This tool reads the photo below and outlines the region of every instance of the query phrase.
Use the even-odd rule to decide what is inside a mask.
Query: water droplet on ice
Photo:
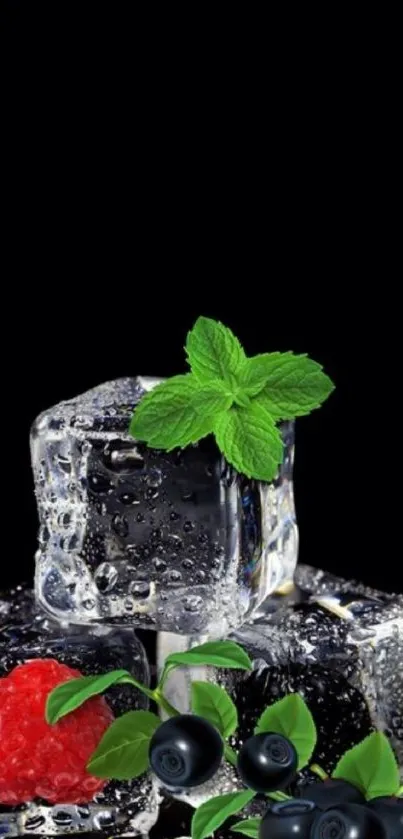
[[[158,557],[154,557],[152,561],[154,566],[157,571],[161,572],[165,571],[167,567],[167,563],[162,559]]]
[[[130,591],[133,596],[140,599],[148,597],[150,593],[150,586],[148,582],[136,581],[130,585]]]
[[[115,585],[118,578],[118,572],[115,566],[111,565],[110,563],[104,562],[97,569],[94,576],[95,582],[99,590],[103,593],[110,591]]]
[[[122,515],[117,514],[112,517],[112,528],[118,536],[122,537],[122,538],[126,537],[129,531],[129,525],[126,517]]]
[[[203,605],[203,601],[201,597],[197,596],[188,596],[184,598],[184,610],[194,613],[200,611]]]
[[[183,529],[185,532],[189,532],[194,528],[194,524],[190,521],[188,521],[188,520],[184,522]]]
[[[89,597],[87,597],[82,600],[82,604],[85,609],[89,611],[93,609],[95,607],[96,603],[94,599]]]
[[[151,467],[148,471],[146,477],[146,483],[151,487],[157,487],[161,485],[162,481],[162,474],[161,470],[155,467]]]
[[[182,566],[187,569],[193,568],[194,564],[194,563],[191,559],[187,558],[185,558],[182,562]]]

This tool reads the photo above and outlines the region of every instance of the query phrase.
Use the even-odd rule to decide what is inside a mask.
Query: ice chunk
[[[240,721],[237,735],[233,743],[235,749],[252,734],[256,721],[265,707],[290,692],[298,692],[306,699],[315,719],[319,736],[313,760],[329,772],[333,769],[342,753],[361,740],[376,727],[389,736],[403,771],[403,597],[370,590],[343,580],[336,587],[334,578],[327,582],[323,574],[320,591],[316,589],[314,595],[305,585],[305,599],[273,614],[263,614],[255,621],[232,633],[231,637],[246,649],[253,661],[253,671],[249,674],[205,668],[183,668],[173,672],[168,679],[165,689],[170,702],[183,711],[189,710],[190,684],[192,679],[211,679],[225,687],[236,702]],[[232,791],[240,786],[235,769],[224,763],[218,774],[209,784],[191,791],[178,792],[178,798],[197,806],[212,795]],[[159,667],[170,652],[191,647],[196,641],[175,635],[161,633],[159,637]],[[310,576],[317,581],[316,573],[312,571]]]
[[[36,593],[42,605],[53,615],[80,623],[131,624],[147,628],[190,634],[209,632],[210,637],[222,635],[228,628],[239,625],[263,599],[293,575],[297,557],[297,537],[292,480],[294,433],[292,422],[283,424],[284,461],[277,479],[268,485],[244,478],[228,466],[210,436],[198,444],[168,454],[137,443],[126,433],[132,413],[141,396],[159,380],[136,378],[108,382],[75,399],[64,402],[40,415],[32,427],[31,450],[40,523],[39,544],[36,560]]]
[[[32,593],[27,587],[18,587],[10,592],[0,594],[0,677],[7,675],[16,665],[35,658],[53,658],[79,670],[86,676],[121,668],[129,670],[140,681],[149,684],[149,667],[144,649],[131,628],[89,627],[62,625],[51,619],[35,606]],[[82,806],[66,804],[50,805],[40,799],[14,807],[0,804],[0,834],[11,835],[35,834],[50,836],[67,833],[85,833],[145,837],[158,816],[158,794],[154,782],[149,775],[126,782],[111,782],[88,804]],[[130,710],[147,707],[147,699],[139,691],[124,685],[111,688],[105,695],[116,717]]]

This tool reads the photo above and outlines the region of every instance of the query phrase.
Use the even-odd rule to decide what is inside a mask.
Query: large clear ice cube
[[[205,668],[179,668],[168,677],[165,690],[170,702],[183,712],[189,710],[191,679],[209,679],[227,688],[237,705],[240,723],[237,736],[232,743],[236,749],[253,731],[256,721],[266,706],[292,692],[299,692],[306,700],[314,716],[318,731],[318,743],[312,759],[330,773],[342,754],[376,728],[386,733],[390,738],[403,773],[403,596],[387,594],[301,566],[297,571],[298,595],[295,603],[272,614],[261,609],[256,620],[233,632],[231,637],[247,650],[253,662],[253,671],[249,674]],[[240,788],[236,770],[224,762],[217,775],[208,784],[190,791],[179,791],[175,794],[182,801],[198,806],[211,796]],[[160,669],[169,652],[187,649],[203,640],[161,633],[158,642],[158,656]]]
[[[17,665],[34,658],[53,658],[80,671],[85,676],[121,668],[129,670],[139,681],[149,684],[149,667],[144,649],[131,628],[86,627],[59,624],[39,610],[34,603],[33,593],[26,587],[19,588],[0,594],[0,678],[7,675]],[[89,803],[82,805],[61,804],[53,805],[39,799],[13,807],[0,803],[0,834],[14,836],[30,834],[50,836],[67,833],[74,834],[100,834],[145,837],[158,818],[158,794],[153,779],[149,775],[127,782],[112,781]],[[127,685],[112,687],[105,695],[116,717],[128,711],[147,707],[148,700],[143,694]]]
[[[153,387],[159,380],[139,378],[112,381],[42,413],[33,425],[31,437],[32,460],[40,521],[39,544],[36,560],[36,590],[40,603],[53,615],[81,623],[128,624],[172,632],[218,636],[242,622],[263,599],[292,576],[297,558],[297,537],[292,480],[294,429],[292,422],[283,424],[284,461],[277,479],[269,484],[248,480],[229,468],[210,436],[196,445],[167,454],[136,443],[127,433],[132,412],[145,391]]]

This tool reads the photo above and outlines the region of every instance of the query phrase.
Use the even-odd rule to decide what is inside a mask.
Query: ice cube
[[[40,523],[39,544],[36,560],[36,593],[42,605],[53,615],[80,623],[130,624],[146,628],[191,634],[208,632],[210,637],[224,634],[229,628],[240,624],[264,598],[292,576],[296,564],[298,536],[295,517],[292,479],[294,432],[293,423],[283,423],[284,461],[277,479],[268,485],[247,479],[229,468],[210,436],[196,445],[168,453],[147,448],[128,435],[129,420],[138,401],[158,380],[137,378],[108,382],[72,400],[64,402],[40,415],[32,427],[31,450]]]
[[[89,627],[60,624],[39,610],[35,605],[32,593],[27,587],[19,587],[0,595],[0,678],[8,674],[17,665],[36,658],[52,658],[79,670],[84,676],[107,672],[116,669],[127,669],[141,682],[149,684],[149,668],[144,648],[131,628]],[[158,818],[158,795],[154,780],[148,775],[126,782],[111,781],[89,804],[81,805],[62,804],[52,805],[40,799],[13,807],[0,804],[0,831],[9,835],[35,834],[50,836],[67,833],[81,834],[85,833],[145,837]],[[143,694],[127,685],[112,687],[105,695],[115,717],[128,711],[147,707],[148,701]]]
[[[253,671],[249,674],[205,668],[179,668],[168,677],[165,689],[169,701],[184,713],[189,710],[191,680],[212,680],[226,688],[238,706],[239,728],[232,745],[237,749],[252,734],[256,721],[266,706],[292,692],[298,692],[304,697],[314,716],[318,731],[318,743],[312,759],[330,773],[342,754],[376,728],[386,733],[390,738],[403,772],[403,596],[369,590],[341,580],[338,587],[327,584],[323,575],[317,598],[306,588],[308,599],[272,614],[262,615],[255,621],[232,633],[231,637],[247,650],[253,662]],[[189,791],[178,791],[177,797],[197,807],[212,795],[232,791],[240,787],[236,771],[224,762],[217,775],[208,785]],[[204,640],[160,633],[158,643],[159,668],[170,652],[186,649]]]

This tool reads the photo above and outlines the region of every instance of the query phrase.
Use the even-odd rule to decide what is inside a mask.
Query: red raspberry
[[[45,708],[48,695],[58,684],[83,675],[79,672],[53,659],[36,659],[18,666],[0,681],[0,803],[13,806],[40,797],[51,803],[79,804],[89,802],[105,785],[106,781],[91,776],[86,770],[86,764],[114,718],[113,713],[103,697],[94,697],[52,726],[45,721]]]

